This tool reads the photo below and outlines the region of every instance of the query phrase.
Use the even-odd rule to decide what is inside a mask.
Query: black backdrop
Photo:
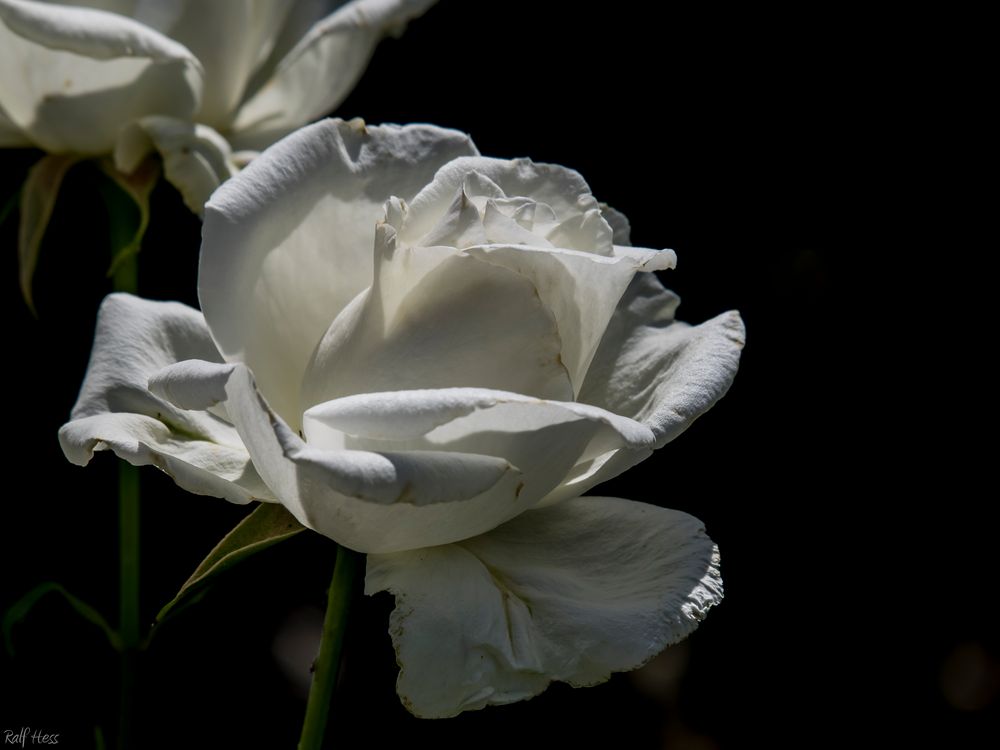
[[[684,298],[679,317],[694,323],[736,307],[747,321],[748,343],[731,393],[678,440],[600,491],[685,510],[699,516],[721,548],[727,597],[689,640],[637,676],[617,675],[606,685],[579,691],[557,684],[532,702],[474,712],[449,721],[416,721],[394,696],[395,664],[387,632],[388,595],[358,601],[333,724],[338,748],[425,741],[437,747],[619,746],[642,748],[893,746],[915,738],[952,747],[982,747],[997,730],[997,616],[979,578],[990,565],[988,529],[967,519],[956,482],[938,486],[918,463],[900,469],[883,458],[898,442],[890,409],[860,401],[858,392],[883,387],[870,355],[894,326],[862,298],[870,270],[903,243],[879,218],[890,200],[896,101],[905,78],[878,51],[890,26],[828,8],[791,16],[713,9],[699,16],[622,0],[597,10],[578,3],[466,3],[444,0],[398,40],[386,41],[340,114],[374,123],[428,121],[470,132],[483,154],[557,162],[580,170],[597,196],[630,216],[636,245],[675,248],[680,266],[664,278]],[[114,619],[117,599],[115,463],[107,454],[80,470],[64,461],[54,436],[73,403],[86,364],[97,304],[107,289],[103,209],[85,167],[70,175],[36,275],[37,320],[18,298],[13,223],[2,229],[5,318],[6,493],[0,513],[0,609],[40,581],[55,579]],[[319,617],[332,563],[333,544],[311,534],[276,547],[242,569],[156,638],[143,666],[141,747],[293,747],[305,704],[274,658],[275,644]],[[59,732],[63,747],[91,747],[94,722],[114,727],[116,661],[100,637],[54,598],[44,602],[15,634],[16,658],[0,657],[0,730],[30,726]],[[187,495],[150,467],[143,476],[142,613],[150,620],[220,536],[247,512],[220,500]],[[167,184],[159,186],[141,262],[141,293],[194,304],[199,226]],[[4,197],[14,188],[35,153],[1,153]],[[930,515],[913,501],[920,491],[946,503]]]

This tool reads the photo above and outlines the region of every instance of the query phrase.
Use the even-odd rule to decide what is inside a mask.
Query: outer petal
[[[200,313],[181,304],[152,302],[123,294],[112,294],[101,305],[90,364],[70,421],[60,429],[59,440],[69,461],[86,466],[95,451],[109,449],[134,465],[154,464],[171,475],[180,486],[193,493],[220,496],[237,503],[274,499],[256,472],[234,428],[224,418],[208,412],[178,409],[147,391],[149,375],[181,359],[193,358],[220,359]]]
[[[398,32],[407,21],[422,14],[436,0],[356,0],[345,4],[313,26],[267,77],[255,79],[259,87],[251,93],[238,112],[232,125],[232,132],[240,134],[239,148],[263,148],[297,127],[331,111],[344,99],[364,71],[378,41],[388,33]]]
[[[683,513],[616,498],[585,497],[527,513],[485,535],[458,544],[391,555],[368,555],[366,594],[388,589],[397,599],[389,626],[401,671],[396,687],[406,707],[421,717],[449,717],[468,710],[525,699],[540,693],[552,679],[586,687],[606,680],[612,672],[638,668],[668,645],[685,638],[722,596],[718,553],[698,520]]]
[[[0,0],[0,102],[9,120],[29,136],[33,143],[49,151],[97,154],[109,152],[122,124],[152,112],[189,120],[199,105],[202,77],[199,61],[182,45],[133,20],[105,11],[17,0]]]
[[[518,514],[536,499],[527,495],[522,474],[505,459],[492,456],[444,451],[368,451],[318,448],[303,441],[269,406],[258,390],[248,369],[241,364],[183,363],[163,371],[151,381],[151,388],[179,405],[194,409],[224,404],[262,477],[278,498],[301,523],[353,549],[366,552],[391,552],[447,543],[480,534]]]
[[[154,147],[163,158],[165,176],[180,192],[188,208],[200,215],[209,197],[220,184],[238,172],[230,146],[222,136],[208,126],[163,116],[148,116],[123,128],[115,147],[114,155],[116,167],[126,174],[131,173]]]
[[[227,360],[247,362],[272,406],[290,423],[297,423],[300,383],[311,353],[331,322],[350,300],[371,284],[375,224],[383,213],[382,204],[392,193],[408,200],[430,179],[441,164],[476,149],[466,135],[430,126],[385,126],[368,128],[360,121],[328,120],[298,131],[254,160],[249,167],[219,189],[206,207],[199,280],[200,301],[215,340]]]
[[[608,327],[578,399],[649,425],[657,437],[658,448],[676,437],[725,394],[734,379],[745,338],[744,326],[738,312],[730,311],[697,326],[675,321],[673,316],[679,300],[650,275],[635,278]]]

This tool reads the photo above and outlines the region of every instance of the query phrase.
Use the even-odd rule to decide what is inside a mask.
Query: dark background
[[[933,313],[928,287],[880,276],[882,266],[915,261],[913,240],[934,244],[929,215],[909,203],[915,176],[932,163],[931,146],[910,135],[921,112],[925,70],[890,53],[897,20],[814,7],[808,14],[713,10],[700,17],[620,0],[597,11],[578,3],[475,4],[444,0],[398,40],[384,42],[355,92],[337,111],[372,123],[428,121],[470,132],[483,154],[563,163],[582,172],[596,195],[631,218],[634,245],[675,248],[680,266],[663,277],[684,298],[679,317],[695,323],[734,307],[742,312],[749,334],[740,372],[729,395],[674,443],[599,491],[682,509],[700,517],[722,550],[727,597],[690,639],[639,672],[584,691],[556,685],[532,701],[440,721],[418,721],[405,712],[394,694],[395,660],[387,633],[389,595],[358,601],[333,726],[338,748],[426,741],[437,747],[619,746],[641,748],[896,746],[915,740],[946,747],[996,747],[1000,670],[991,529],[974,508],[987,500],[970,486],[971,435],[940,426],[938,398],[913,385],[918,372],[933,368],[940,339],[912,349],[903,339]],[[106,219],[88,167],[71,172],[43,250],[35,285],[38,319],[19,300],[13,220],[2,227],[5,331],[6,493],[0,516],[0,611],[40,581],[56,580],[115,620],[117,605],[117,519],[114,458],[103,453],[85,470],[66,463],[55,433],[68,416],[86,365],[97,304],[106,291]],[[206,600],[164,628],[145,657],[140,747],[293,747],[305,704],[274,658],[275,648],[321,617],[335,546],[314,534],[275,547],[224,580]],[[15,631],[16,658],[0,657],[0,730],[28,726],[59,732],[64,747],[92,747],[94,723],[114,727],[117,663],[101,636],[52,596]],[[246,509],[178,490],[165,475],[143,469],[142,611],[149,620]],[[199,225],[168,184],[159,185],[141,261],[141,293],[195,304]],[[14,190],[37,152],[0,153],[4,198]],[[931,457],[910,447],[930,440],[940,446]]]

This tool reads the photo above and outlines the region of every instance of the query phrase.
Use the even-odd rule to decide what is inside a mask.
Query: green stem
[[[120,633],[123,644],[120,669],[120,703],[118,747],[123,750],[134,747],[134,722],[137,688],[137,673],[140,645],[140,581],[139,562],[140,540],[140,481],[138,468],[120,460],[119,465],[119,540],[120,562],[119,591]],[[131,237],[128,215],[129,206],[121,195],[106,191],[105,196],[109,212],[109,228],[112,259],[116,257],[119,250]],[[135,294],[138,292],[138,258],[134,256],[119,265],[113,276],[113,290]]]
[[[136,255],[121,263],[113,275],[113,287],[115,291],[128,292],[132,294],[137,294],[138,288],[138,259]]]
[[[119,464],[119,496],[120,588],[120,620],[119,627],[123,645],[121,663],[119,747],[124,750],[133,746],[133,722],[137,681],[137,666],[140,638],[139,581],[139,537],[140,521],[138,468],[121,460]]]
[[[120,634],[126,649],[138,647],[139,641],[140,622],[139,610],[139,532],[140,522],[139,495],[139,477],[138,468],[122,461],[119,465],[120,573]]]
[[[359,573],[363,573],[363,555],[340,546],[337,554],[324,621],[319,655],[314,665],[314,674],[301,735],[297,750],[319,750],[322,745],[337,678],[350,606],[359,577]]]

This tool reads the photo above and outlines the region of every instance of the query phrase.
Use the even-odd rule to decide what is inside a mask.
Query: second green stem
[[[314,673],[298,750],[319,750],[322,746],[337,679],[350,606],[359,577],[364,569],[364,555],[339,545],[332,580],[330,586],[319,654],[314,666]]]
[[[128,750],[134,746],[138,658],[140,646],[140,584],[139,561],[140,539],[140,478],[138,468],[122,460],[119,465],[119,631],[123,646],[121,659],[118,748]],[[138,287],[138,264],[135,256],[120,265],[113,277],[113,290],[136,294]],[[121,222],[116,222],[112,215],[111,230],[113,248],[117,248],[126,235]]]

